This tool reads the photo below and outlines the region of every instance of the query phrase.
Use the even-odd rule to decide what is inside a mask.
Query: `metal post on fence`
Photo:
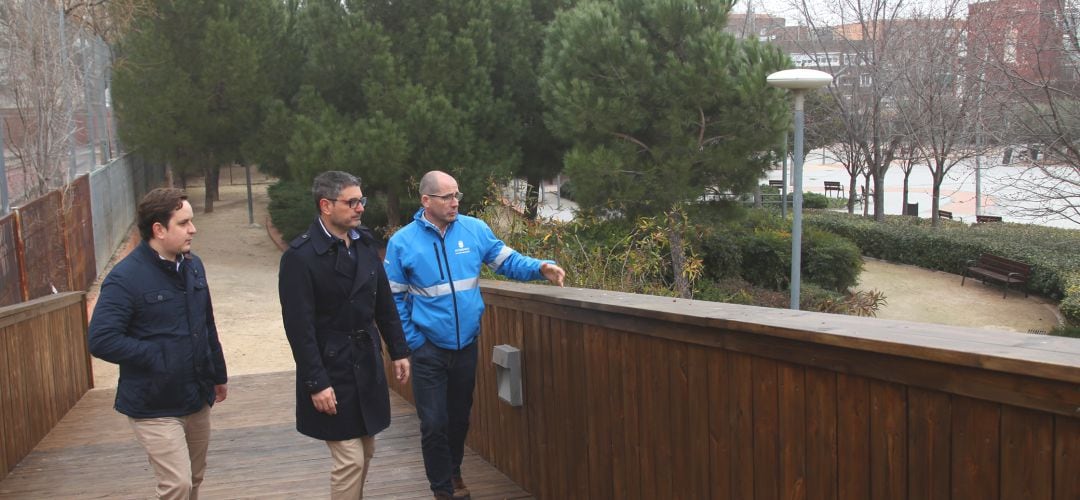
[[[248,214],[249,220],[249,226],[255,226],[253,211],[253,203],[252,184],[250,168],[250,164],[245,164],[245,171],[247,195]],[[232,169],[230,165],[230,176]]]
[[[0,115],[0,216],[7,215],[10,211],[10,206],[6,168],[5,162],[6,158],[6,146],[4,134],[4,117]]]
[[[69,153],[69,171],[68,182],[74,180],[77,174],[77,165],[75,139],[75,134],[73,124],[73,110],[71,90],[65,90],[65,132],[69,134],[67,141]],[[61,62],[63,66],[64,76],[67,76],[69,66],[68,47],[66,39],[66,28],[65,19],[64,6],[61,2],[59,5],[59,32],[61,55]],[[72,85],[74,85],[75,78],[71,78]]]
[[[87,141],[90,149],[90,169],[92,170],[97,164],[97,155],[96,151],[97,135],[97,131],[95,126],[96,114],[93,110],[92,102],[93,92],[91,88],[91,83],[92,79],[91,74],[92,68],[90,58],[86,53],[88,42],[85,41],[81,44],[83,48],[83,72],[86,114]],[[93,47],[89,46],[91,52]]]

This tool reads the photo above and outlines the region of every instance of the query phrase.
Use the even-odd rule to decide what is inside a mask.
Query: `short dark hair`
[[[152,228],[155,223],[160,223],[167,228],[174,212],[182,207],[184,201],[189,198],[183,190],[176,188],[156,188],[146,194],[137,207],[137,225],[141,236],[144,241],[148,241],[153,235]]]
[[[312,193],[314,200],[315,207],[317,212],[320,210],[319,203],[321,199],[328,199],[335,200],[341,191],[346,188],[354,186],[361,187],[361,181],[359,177],[342,171],[326,171],[315,177],[312,187]]]

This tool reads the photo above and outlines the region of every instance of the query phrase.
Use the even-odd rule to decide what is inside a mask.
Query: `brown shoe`
[[[444,492],[436,492],[433,497],[437,500],[452,500],[453,498],[451,495]]]
[[[467,500],[471,498],[469,489],[465,484],[461,477],[452,477],[453,495],[452,499],[462,499]]]

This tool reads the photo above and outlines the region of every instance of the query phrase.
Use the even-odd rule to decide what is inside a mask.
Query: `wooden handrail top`
[[[42,314],[80,301],[86,292],[80,291],[65,292],[44,296],[36,299],[7,306],[0,307],[0,328],[16,323],[28,316]]]
[[[1080,383],[1080,341],[1075,339],[894,320],[887,320],[803,311],[798,311],[587,289],[483,280],[482,290],[488,303],[519,302],[543,314],[560,317],[560,308],[594,311],[592,315],[574,314],[575,318],[595,324],[658,337],[673,338],[705,345],[724,345],[723,331],[749,333],[823,345],[857,350],[1073,383]],[[700,327],[679,329],[657,328],[656,321]],[[611,325],[611,315],[620,315],[638,319]]]

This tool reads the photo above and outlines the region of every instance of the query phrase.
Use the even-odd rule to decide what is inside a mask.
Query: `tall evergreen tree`
[[[786,57],[776,48],[750,40],[738,40],[722,31],[732,4],[732,0],[617,0],[610,2],[584,2],[558,15],[547,33],[540,88],[550,111],[546,118],[551,131],[573,144],[565,165],[575,184],[579,203],[588,208],[611,207],[627,215],[663,213],[679,202],[694,200],[708,189],[745,190],[755,184],[770,163],[768,151],[779,144],[791,118],[783,92],[766,86],[766,75],[789,65]]]
[[[203,172],[206,179],[205,211],[212,212],[217,192],[217,176],[220,166],[244,161],[242,146],[257,129],[259,106],[270,88],[262,70],[269,44],[261,37],[267,33],[267,24],[282,4],[273,0],[233,0],[227,1],[193,0],[182,2],[160,0],[154,3],[154,13],[136,19],[133,30],[119,44],[120,61],[115,70],[113,93],[122,139],[149,157],[166,161],[182,176]]]

